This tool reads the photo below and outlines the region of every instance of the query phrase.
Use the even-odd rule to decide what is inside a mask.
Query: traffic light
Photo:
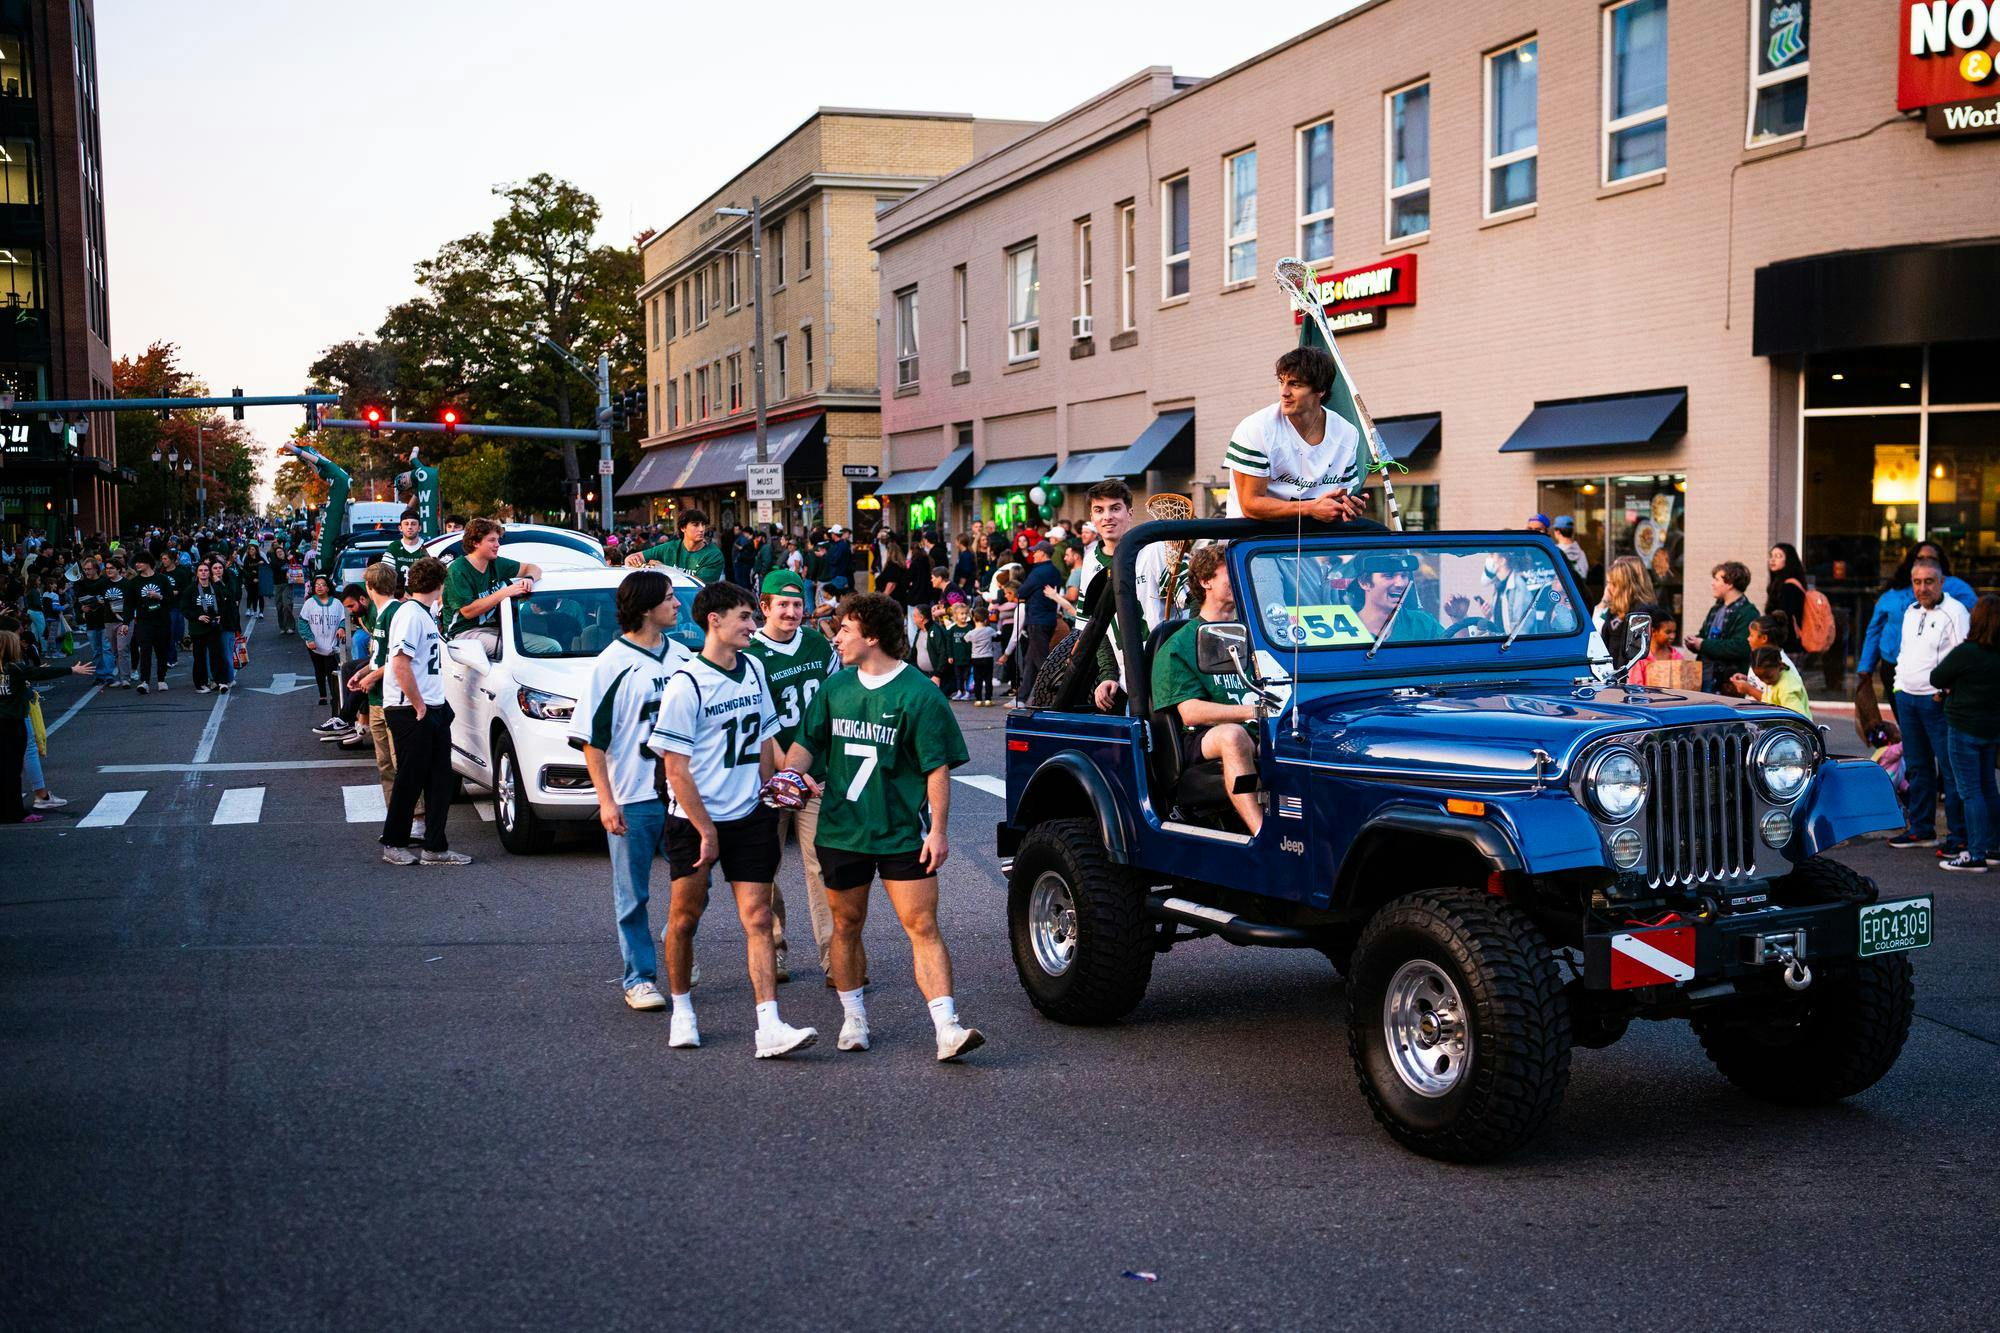
[[[306,432],[315,433],[321,429],[321,409],[319,403],[305,404]]]
[[[232,413],[235,420],[241,421],[245,419],[245,411],[243,405],[239,402],[232,406]],[[244,395],[241,386],[236,386],[233,390],[233,396],[239,399]]]
[[[447,437],[455,436],[456,430],[460,420],[458,411],[454,408],[448,407],[442,411],[441,420],[444,427],[444,432]]]
[[[383,414],[379,408],[371,406],[364,409],[363,417],[366,422],[371,437],[380,437]]]

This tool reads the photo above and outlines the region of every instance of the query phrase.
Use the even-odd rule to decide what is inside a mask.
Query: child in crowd
[[[951,619],[947,627],[951,670],[951,697],[956,700],[969,700],[973,697],[970,689],[971,655],[969,636],[972,626],[969,605],[955,592],[950,595],[956,600],[949,602],[948,609]]]
[[[994,670],[997,632],[992,624],[988,608],[983,601],[970,608],[971,624],[965,635],[969,655],[970,693],[975,707],[992,707]]]
[[[1651,608],[1653,617],[1649,649],[1645,657],[1634,665],[1628,677],[1629,683],[1638,686],[1648,686],[1648,680],[1648,670],[1651,663],[1691,660],[1692,655],[1679,647],[1679,630],[1677,618],[1669,611],[1659,607]]]
[[[1810,721],[1812,716],[1808,695],[1799,672],[1787,662],[1781,650],[1769,643],[1753,649],[1751,665],[1755,680],[1740,674],[1733,679],[1740,693],[1793,711]]]

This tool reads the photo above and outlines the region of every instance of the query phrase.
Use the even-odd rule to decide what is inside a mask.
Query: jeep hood
[[[1522,682],[1499,686],[1486,682],[1462,687],[1427,686],[1419,693],[1399,694],[1387,689],[1362,694],[1304,699],[1300,707],[1300,738],[1293,740],[1289,713],[1274,724],[1278,752],[1313,762],[1377,769],[1407,769],[1418,780],[1531,781],[1537,776],[1536,749],[1550,756],[1542,777],[1564,776],[1581,748],[1605,736],[1666,726],[1792,717],[1783,710],[1698,693],[1617,687],[1581,690],[1567,684]]]

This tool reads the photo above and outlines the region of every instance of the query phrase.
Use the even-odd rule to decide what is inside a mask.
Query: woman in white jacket
[[[310,593],[296,615],[299,633],[309,650],[322,707],[331,706],[336,692],[340,647],[346,637],[347,610],[333,595],[329,578],[323,575],[314,577]]]

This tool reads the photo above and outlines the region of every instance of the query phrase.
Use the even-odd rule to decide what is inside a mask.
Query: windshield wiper
[[[1500,651],[1504,653],[1509,649],[1533,617],[1536,608],[1543,592],[1555,585],[1551,581],[1538,587],[1528,606],[1524,610],[1521,619],[1509,634]]]
[[[1388,620],[1384,624],[1383,628],[1365,655],[1365,660],[1371,661],[1383,643],[1387,641],[1400,614],[1414,592],[1414,586],[1408,587],[1397,601]]]

